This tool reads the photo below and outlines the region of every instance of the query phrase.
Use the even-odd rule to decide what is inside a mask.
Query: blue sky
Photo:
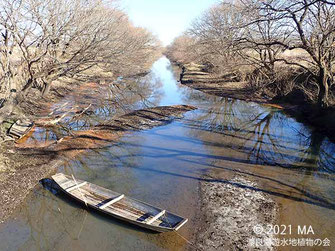
[[[123,9],[129,14],[130,18],[136,26],[141,26],[147,28],[159,37],[159,38],[163,43],[165,45],[169,44],[173,39],[184,31],[191,23],[193,19],[200,15],[208,8],[219,0],[125,0],[121,0]]]

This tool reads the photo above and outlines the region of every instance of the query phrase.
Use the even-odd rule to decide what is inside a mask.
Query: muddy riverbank
[[[287,115],[292,116],[302,122],[309,124],[319,131],[325,134],[334,141],[335,139],[335,114],[335,107],[330,107],[325,110],[320,110],[316,105],[307,102],[302,91],[293,91],[286,96],[282,97],[277,97],[271,98],[262,92],[253,90],[246,82],[236,80],[233,75],[219,76],[208,73],[205,66],[192,63],[183,65],[177,64],[180,69],[180,82],[189,87],[203,92],[212,95],[243,100],[249,102],[254,102],[275,107],[283,110]]]
[[[55,107],[51,119],[41,118],[37,124],[50,126],[37,129],[31,137],[21,144],[21,151],[31,154],[42,153],[55,154],[68,160],[56,170],[65,173],[165,209],[189,219],[188,223],[176,233],[162,234],[152,234],[103,216],[87,211],[63,196],[54,194],[40,186],[36,186],[9,220],[0,225],[0,250],[63,250],[70,247],[73,251],[95,250],[97,245],[104,250],[114,250],[116,245],[120,250],[235,250],[253,250],[253,238],[263,241],[273,237],[274,232],[255,232],[254,227],[278,224],[292,225],[295,230],[298,225],[312,225],[316,235],[310,237],[334,240],[333,223],[335,208],[332,188],[334,183],[335,146],[327,137],[283,113],[280,108],[207,94],[177,83],[179,75],[175,74],[169,60],[163,57],[153,65],[151,78],[136,82],[132,87],[142,84],[141,90],[155,91],[159,97],[142,96],[135,100],[129,98],[116,102],[112,99],[97,98],[89,93],[82,94],[72,100],[66,98]],[[177,107],[180,111],[181,119],[174,119],[171,113]],[[128,94],[122,88],[122,95],[113,97],[133,97],[134,91]],[[122,113],[114,117],[116,105],[122,107]],[[70,111],[55,127],[52,123]],[[132,119],[130,124],[122,114],[128,114]],[[92,149],[70,149],[75,147],[82,148],[84,144]],[[270,250],[276,247],[266,246],[258,249]],[[153,126],[146,125],[152,118],[155,122]],[[279,247],[280,250],[292,250],[287,247]],[[161,116],[162,109],[169,113]],[[155,110],[147,110],[147,104]],[[181,106],[177,104],[189,104],[193,106]],[[294,236],[287,235],[280,237],[290,238]],[[40,146],[36,150],[36,141]],[[118,135],[111,133],[117,131]]]
[[[191,64],[179,65],[181,69],[180,74],[180,82],[185,85],[208,94],[217,96],[222,97],[227,97],[247,101],[247,102],[252,101],[260,103],[266,103],[267,99],[252,91],[247,84],[247,82],[235,81],[234,76],[226,75],[228,76],[217,76],[208,72],[205,66],[193,63],[189,63]]]
[[[20,206],[25,197],[30,193],[32,188],[48,173],[63,161],[54,154],[43,154],[35,155],[26,151],[22,151],[16,147],[17,145],[14,139],[7,136],[7,130],[11,124],[20,119],[27,119],[34,122],[39,117],[48,115],[51,110],[52,104],[60,101],[72,91],[78,88],[78,85],[71,85],[71,87],[59,86],[52,88],[47,98],[40,98],[40,95],[35,95],[33,91],[29,93],[25,100],[20,103],[20,106],[16,107],[10,117],[1,125],[0,162],[0,222],[2,222],[9,217],[15,208]],[[35,130],[34,127],[30,134]],[[22,141],[26,140],[23,137]]]
[[[289,103],[273,102],[265,97],[254,96],[245,91],[243,83],[227,82],[217,79],[206,80],[211,76],[203,74],[200,68],[191,65],[188,70],[189,74],[184,75],[181,71],[180,81],[183,85],[202,92],[218,97],[224,97],[225,102],[218,106],[211,108],[205,126],[205,130],[213,130],[226,136],[220,141],[213,138],[205,140],[213,145],[213,140],[219,145],[249,154],[245,163],[250,163],[253,158],[263,165],[253,168],[239,164],[235,166],[235,161],[240,162],[239,158],[233,157],[233,162],[223,162],[220,166],[223,170],[209,174],[216,180],[213,182],[201,181],[202,195],[210,195],[220,185],[222,189],[212,202],[202,198],[202,211],[206,212],[204,218],[209,217],[204,228],[200,232],[204,234],[198,237],[198,246],[205,250],[220,250],[219,243],[228,243],[222,250],[254,250],[245,240],[254,238],[253,228],[239,228],[240,232],[235,236],[240,236],[239,242],[235,240],[230,233],[234,232],[235,226],[231,226],[225,222],[224,226],[228,225],[227,232],[218,227],[220,219],[224,219],[224,210],[219,211],[214,208],[234,208],[233,212],[243,209],[240,219],[235,218],[232,222],[242,222],[248,226],[244,219],[255,220],[254,224],[264,226],[276,224],[281,224],[295,228],[309,224],[317,229],[317,236],[326,239],[333,239],[330,229],[333,223],[326,221],[321,226],[316,219],[323,218],[322,214],[333,215],[334,206],[332,196],[326,191],[332,182],[332,157],[324,152],[333,151],[329,139],[334,139],[331,111],[320,114],[311,106],[293,105]],[[257,198],[258,194],[263,196],[264,205],[258,204],[259,211],[250,215],[245,203],[241,203],[234,207],[229,198],[231,192],[239,201],[247,191]],[[250,170],[246,177],[238,176],[236,182],[232,182],[236,177],[227,175],[229,169],[233,172]],[[289,250],[293,247],[263,247],[258,248],[266,250],[270,249]],[[294,153],[288,149],[288,142],[295,138],[290,145],[299,152]],[[238,100],[253,101],[245,104],[245,110],[236,107],[245,102]],[[226,151],[219,151],[218,156],[232,156]],[[253,109],[259,109],[254,117],[249,115]],[[299,238],[303,237],[293,233],[287,237]],[[261,240],[266,240],[270,236],[259,236]],[[220,192],[223,199],[218,201]],[[323,176],[319,182],[315,175],[319,177]],[[301,150],[297,145],[304,145]],[[226,186],[231,181],[233,185]],[[268,209],[265,205],[271,205]],[[267,109],[271,112],[263,111]],[[267,214],[266,218],[261,218]]]
[[[183,105],[156,107],[137,110],[98,124],[86,130],[80,130],[70,131],[54,138],[37,141],[29,138],[35,132],[47,129],[55,132],[63,126],[57,124],[60,120],[60,118],[65,120],[76,117],[83,109],[79,107],[71,113],[57,113],[56,110],[52,110],[52,104],[59,101],[68,95],[72,95],[70,89],[65,89],[61,90],[54,90],[48,100],[37,101],[31,100],[22,104],[21,114],[35,122],[35,126],[28,136],[17,141],[8,139],[0,145],[0,189],[1,193],[0,200],[0,223],[9,217],[14,210],[21,205],[24,199],[37,184],[39,180],[48,176],[59,166],[64,162],[74,158],[79,154],[89,149],[97,149],[116,142],[123,135],[128,132],[148,129],[154,127],[168,124],[176,118],[182,117],[185,112],[196,109],[195,107]],[[93,84],[87,84],[76,88],[75,95],[79,97],[84,96],[85,91],[94,92],[93,96],[101,94],[98,87]],[[15,113],[12,119],[19,119],[20,113]],[[91,88],[97,88],[97,91]]]
[[[208,176],[204,177],[204,181],[201,182],[201,194],[202,198],[201,205],[202,211],[205,212],[204,219],[205,224],[200,227],[195,239],[196,247],[200,250],[206,251],[225,250],[255,250],[255,240],[258,239],[266,240],[275,238],[274,234],[263,232],[259,233],[255,232],[254,227],[261,226],[274,225],[278,223],[278,205],[269,195],[257,190],[257,183],[253,182],[242,176],[236,176],[225,182],[220,182],[218,175],[214,177]],[[271,243],[259,248],[261,250],[274,250],[275,248]],[[255,189],[246,189],[245,187],[251,187]]]

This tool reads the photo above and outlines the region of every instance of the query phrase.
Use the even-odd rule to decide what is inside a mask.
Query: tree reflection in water
[[[324,237],[333,238],[333,224],[329,219],[335,216],[335,201],[333,189],[335,179],[334,172],[335,145],[326,137],[282,113],[280,110],[251,103],[206,95],[182,86],[185,92],[185,102],[196,100],[201,108],[195,116],[188,117],[184,124],[189,129],[190,138],[197,138],[203,143],[208,152],[204,165],[208,164],[208,170],[205,182],[231,183],[233,177],[242,176],[257,183],[257,187],[246,187],[242,184],[233,184],[233,186],[242,187],[247,190],[260,190],[265,193],[272,195],[281,206],[280,215],[281,224],[303,225],[308,223],[318,230],[318,234]]]
[[[229,137],[229,148],[244,152],[251,163],[262,164],[275,165],[288,168],[294,168],[308,171],[335,172],[334,166],[335,160],[335,148],[328,138],[312,129],[305,126],[288,117],[281,111],[275,108],[267,107],[228,98],[223,98],[200,94],[196,91],[195,93],[188,89],[185,95],[187,100],[197,100],[202,108],[198,117],[188,125],[194,128],[198,127],[205,131],[214,132]]]
[[[198,208],[189,201],[196,197],[198,181],[223,183],[249,190],[255,190],[270,194],[290,205],[286,209],[289,224],[299,223],[297,219],[302,218],[302,223],[306,224],[306,216],[317,219],[313,226],[325,232],[328,239],[333,227],[329,220],[335,209],[333,187],[335,145],[325,137],[288,117],[279,110],[241,101],[210,96],[186,87],[180,87],[185,104],[193,104],[199,107],[198,111],[187,114],[185,118],[168,126],[124,137],[119,143],[99,149],[92,149],[65,163],[61,170],[70,174],[74,173],[83,179],[148,202],[170,207],[175,211],[190,216],[189,229],[193,228],[191,213]],[[37,188],[24,208],[22,218],[28,222],[21,228],[26,239],[15,240],[19,246],[27,249],[92,250],[98,245],[101,249],[112,250],[117,244],[121,251],[138,248],[149,250],[179,250],[185,248],[185,241],[173,235],[153,235],[93,213],[88,214],[66,198],[52,196],[49,191]],[[93,103],[89,113],[78,114],[74,112],[58,127],[37,131],[34,135],[36,141],[59,138],[76,130],[83,130],[102,121],[109,120],[130,110],[158,104],[162,94],[157,89],[161,82],[153,76],[148,76],[149,80],[141,79],[119,79],[120,84],[106,89],[104,98],[87,97],[68,101],[69,105],[60,110],[79,104],[82,109]],[[257,181],[259,187],[247,186],[230,180],[233,175],[240,175]]]
[[[46,143],[53,140],[58,140],[68,135],[72,135],[71,131],[86,130],[98,124],[105,123],[112,120],[116,117],[137,109],[141,109],[147,107],[155,106],[160,102],[162,95],[158,88],[163,84],[151,73],[145,76],[125,79],[120,79],[113,83],[100,86],[97,90],[86,89],[79,93],[67,97],[54,107],[53,114],[59,117],[66,113],[66,115],[60,122],[55,125],[46,127],[37,127],[26,143],[37,144]]]
[[[47,190],[37,187],[20,212],[20,218],[25,220],[26,228],[17,234],[26,238],[18,242],[18,247],[27,250],[94,250],[98,245],[101,250],[113,250],[115,243],[127,236],[127,241],[122,243],[123,247],[118,247],[124,250],[136,248],[139,244],[144,248],[159,250],[179,250],[185,246],[185,241],[173,233],[162,236],[150,233],[137,228],[92,212],[89,213],[71,200],[63,196],[54,196]],[[76,130],[85,130],[97,124],[112,120],[117,116],[133,110],[156,105],[160,102],[162,93],[158,91],[161,84],[152,74],[145,77],[121,80],[115,85],[108,86],[103,97],[88,93],[83,100],[77,97],[63,101],[68,105],[59,104],[60,109],[57,109],[56,114],[64,114],[70,107],[79,106],[79,111],[93,104],[86,113],[72,112],[56,126],[45,128],[37,128],[29,141],[39,143],[43,141],[58,140]],[[101,186],[122,192],[128,195],[135,189],[137,181],[136,173],[125,167],[134,167],[138,161],[138,155],[139,148],[132,148],[119,142],[99,149],[91,149],[79,155],[73,160],[67,160],[59,170],[69,174],[75,174]],[[29,232],[29,236],[25,236],[25,231]],[[121,156],[126,154],[127,158]]]

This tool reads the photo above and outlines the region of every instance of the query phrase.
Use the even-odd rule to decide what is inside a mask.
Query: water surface
[[[141,87],[140,90],[128,90],[119,95],[117,105],[105,97],[96,103],[94,114],[85,119],[70,121],[65,125],[74,130],[87,128],[103,119],[111,118],[116,114],[143,107],[157,105],[190,104],[199,107],[197,111],[188,112],[184,117],[167,125],[126,135],[118,143],[101,149],[91,150],[64,164],[58,170],[66,173],[152,204],[189,218],[190,222],[179,231],[188,240],[196,232],[198,217],[201,213],[199,206],[199,182],[208,179],[203,175],[207,174],[215,178],[210,182],[230,182],[234,176],[241,175],[259,183],[259,188],[245,187],[245,189],[260,189],[271,196],[281,204],[279,224],[312,225],[315,231],[315,238],[328,238],[334,241],[335,215],[335,196],[334,183],[335,145],[328,138],[309,127],[289,117],[277,109],[237,100],[210,96],[178,84],[169,61],[164,56],[153,65],[151,74],[145,78],[128,80]],[[56,195],[38,185],[12,219],[1,226],[0,250],[98,250],[184,250],[188,243],[176,233],[155,234],[93,212],[89,212],[63,195]],[[38,140],[57,136],[55,132],[47,132],[40,130],[33,137]],[[79,100],[70,99],[69,107],[75,105]],[[142,95],[133,94],[138,92]]]

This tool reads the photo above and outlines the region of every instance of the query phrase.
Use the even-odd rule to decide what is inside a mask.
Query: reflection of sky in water
[[[115,115],[119,108],[123,111],[136,107],[140,108],[149,105],[192,104],[198,106],[198,110],[187,113],[184,118],[167,125],[152,129],[128,134],[122,138],[120,143],[100,149],[92,150],[65,164],[60,170],[80,178],[169,210],[176,213],[190,218],[188,226],[180,230],[185,237],[190,236],[197,220],[195,216],[198,212],[198,181],[202,179],[204,173],[219,171],[226,173],[225,178],[217,182],[229,182],[229,175],[240,173],[264,183],[264,191],[282,198],[289,198],[290,202],[304,201],[291,207],[303,219],[315,217],[318,221],[312,224],[321,232],[331,233],[328,217],[333,215],[335,195],[333,190],[335,145],[323,135],[287,116],[277,109],[225,98],[210,96],[178,84],[170,69],[170,63],[165,57],[154,63],[151,75],[146,78],[139,80],[150,102],[139,98],[120,97],[120,105],[116,107],[106,101],[101,101],[102,106],[95,107],[95,114],[62,125],[78,129],[82,129],[98,122],[102,118]],[[66,198],[54,196],[39,186],[17,215],[17,219],[5,224],[0,237],[0,250],[48,250],[62,250],[71,246],[71,250],[94,250],[98,246],[104,250],[112,250],[117,246],[119,250],[182,250],[186,243],[175,235],[158,235],[150,234],[105,217],[79,209],[77,205]],[[151,83],[154,87],[163,84],[157,96],[149,93]],[[38,128],[36,139],[41,139],[46,132]],[[49,132],[53,139],[58,132]],[[310,209],[310,204],[317,208]]]
[[[162,88],[164,93],[164,95],[160,102],[160,105],[168,105],[183,104],[182,99],[179,88],[176,84],[176,81],[172,71],[171,70],[171,64],[169,60],[165,57],[163,57],[163,58],[157,61],[153,66],[152,73],[153,71],[153,76],[157,78],[163,83],[164,83]]]

